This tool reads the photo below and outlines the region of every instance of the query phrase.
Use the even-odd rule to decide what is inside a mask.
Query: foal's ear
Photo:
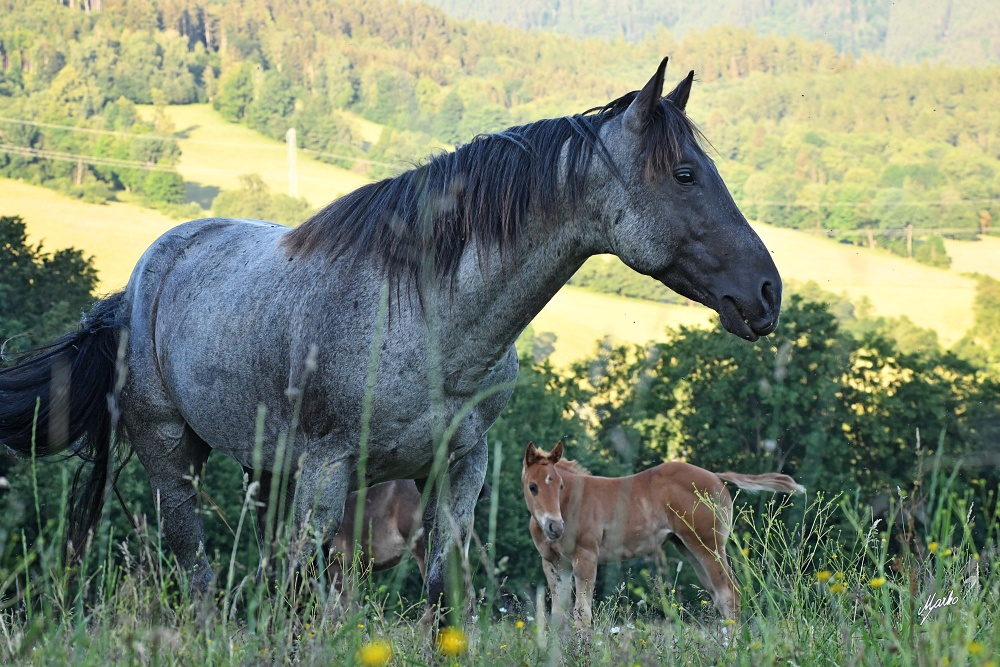
[[[694,69],[670,92],[666,95],[666,99],[673,103],[679,110],[684,111],[689,98],[690,91],[694,76]]]
[[[524,462],[525,466],[530,466],[537,462],[541,458],[536,447],[532,441],[529,441],[524,456]]]
[[[664,75],[668,59],[664,57],[655,73],[633,100],[623,115],[623,126],[633,133],[640,134],[645,130],[654,109],[659,104],[663,89]]]
[[[563,454],[563,444],[560,440],[548,456],[549,460],[554,464],[558,462],[562,458]]]

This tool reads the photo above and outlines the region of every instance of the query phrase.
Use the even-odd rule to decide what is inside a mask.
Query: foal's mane
[[[591,474],[589,470],[574,460],[562,458],[555,465],[558,467],[563,469],[572,474],[590,476]]]
[[[488,254],[495,247],[504,260],[524,226],[529,209],[544,214],[559,205],[558,175],[561,155],[565,144],[568,204],[575,210],[583,195],[584,180],[595,154],[620,180],[624,180],[599,135],[603,125],[623,114],[637,94],[635,90],[603,106],[572,116],[541,120],[492,134],[479,135],[453,152],[433,156],[425,163],[398,176],[363,186],[329,204],[296,229],[288,233],[282,242],[289,254],[323,253],[332,259],[374,260],[394,285],[401,278],[420,279],[434,277],[454,278],[466,246],[475,242],[481,262],[486,263]],[[640,151],[647,175],[676,165],[683,145],[702,136],[682,110],[663,97],[642,135]]]

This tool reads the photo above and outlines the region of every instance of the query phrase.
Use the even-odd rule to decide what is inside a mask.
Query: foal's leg
[[[573,555],[573,572],[576,584],[575,623],[578,631],[589,632],[592,624],[592,609],[596,579],[598,559],[598,547],[595,542],[587,541],[581,541]]]
[[[718,550],[710,548],[707,544],[717,541],[713,535],[704,541],[694,533],[681,536],[675,544],[692,566],[702,585],[710,594],[717,609],[724,618],[736,621],[739,615],[739,599],[733,574],[726,555],[724,539],[718,540]]]
[[[199,494],[193,479],[202,475],[204,465],[211,451],[210,447],[200,438],[177,416],[155,420],[147,413],[144,419],[132,419],[127,422],[127,432],[134,449],[147,473],[158,509],[164,537],[167,545],[187,574],[191,590],[199,595],[207,592],[213,574],[205,552],[203,523],[197,511]]]

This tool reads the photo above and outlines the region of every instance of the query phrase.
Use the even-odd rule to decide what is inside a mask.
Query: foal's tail
[[[0,369],[0,442],[19,456],[46,457],[72,448],[72,452],[92,465],[89,477],[84,480],[82,464],[75,475],[70,503],[71,539],[79,555],[88,533],[101,516],[109,475],[116,476],[114,455],[121,445],[117,426],[118,402],[118,354],[124,319],[122,311],[123,293],[119,292],[100,301],[83,318],[80,328],[39,349],[20,355],[15,365]]]
[[[768,473],[757,475],[743,474],[731,472],[714,473],[721,479],[734,484],[744,490],[752,493],[764,491],[769,491],[795,493],[804,493],[806,488],[797,483],[790,476],[777,473]]]

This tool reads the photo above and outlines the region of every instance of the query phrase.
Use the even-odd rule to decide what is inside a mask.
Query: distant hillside
[[[663,27],[679,38],[687,33],[723,25],[753,29],[762,34],[827,41],[843,53],[858,55],[869,53],[885,57],[896,63],[936,62],[953,65],[974,66],[1000,62],[1000,2],[976,0],[753,0],[720,0],[709,3],[693,3],[682,0],[524,0],[512,3],[507,0],[482,0],[472,3],[461,0],[424,0],[454,16],[496,22],[523,29],[552,31],[581,37],[620,38],[636,42],[654,34]]]

